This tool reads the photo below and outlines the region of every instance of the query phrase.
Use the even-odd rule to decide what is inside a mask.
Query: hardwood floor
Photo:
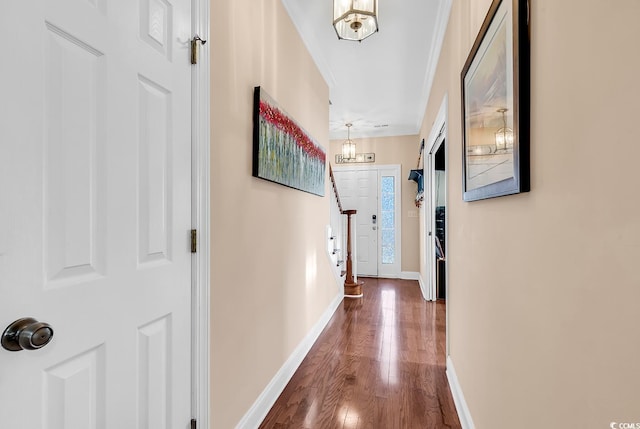
[[[445,372],[445,302],[424,302],[417,281],[363,278],[365,283],[363,287],[364,297],[359,299],[345,299],[264,420],[259,428],[306,428],[321,429],[330,428],[369,429],[460,428]]]

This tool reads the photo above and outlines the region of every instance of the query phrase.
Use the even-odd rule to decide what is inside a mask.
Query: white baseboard
[[[391,279],[414,280],[419,280],[420,273],[407,271],[403,271],[396,274],[380,274],[376,276],[361,275],[361,277],[368,277],[384,279]]]
[[[470,411],[465,400],[462,390],[457,377],[453,363],[450,357],[447,357],[446,373],[450,388],[462,429],[475,429],[473,421],[471,417]]]
[[[414,272],[404,271],[400,273],[399,278],[405,280],[419,280],[420,274],[419,272]]]
[[[339,293],[334,299],[322,315],[318,321],[311,329],[266,387],[251,407],[236,426],[236,429],[251,429],[258,428],[262,422],[313,345],[331,318],[343,299],[343,294]]]

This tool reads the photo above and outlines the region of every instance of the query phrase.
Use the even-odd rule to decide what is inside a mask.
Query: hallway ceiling
[[[379,32],[361,42],[338,40],[332,25],[333,0],[282,0],[297,29],[329,87],[330,93],[330,139],[346,139],[347,131],[345,123],[352,122],[351,137],[379,137],[418,134],[420,129],[447,22],[452,0],[379,0]]]

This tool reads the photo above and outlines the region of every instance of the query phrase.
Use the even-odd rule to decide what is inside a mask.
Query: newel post
[[[361,284],[354,282],[352,258],[351,229],[351,216],[356,214],[357,210],[347,210],[342,212],[347,216],[347,246],[346,269],[346,274],[344,286],[344,294],[350,296],[358,296],[362,295],[362,288]]]

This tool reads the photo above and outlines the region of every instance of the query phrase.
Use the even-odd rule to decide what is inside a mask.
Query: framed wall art
[[[530,191],[529,170],[529,118],[530,86],[528,0],[494,0],[461,72],[463,140],[463,200],[472,201]]]
[[[254,87],[253,134],[253,176],[317,195],[324,196],[325,188],[325,176],[326,154],[324,149],[314,141],[312,137],[283,110],[276,103],[261,87]]]

